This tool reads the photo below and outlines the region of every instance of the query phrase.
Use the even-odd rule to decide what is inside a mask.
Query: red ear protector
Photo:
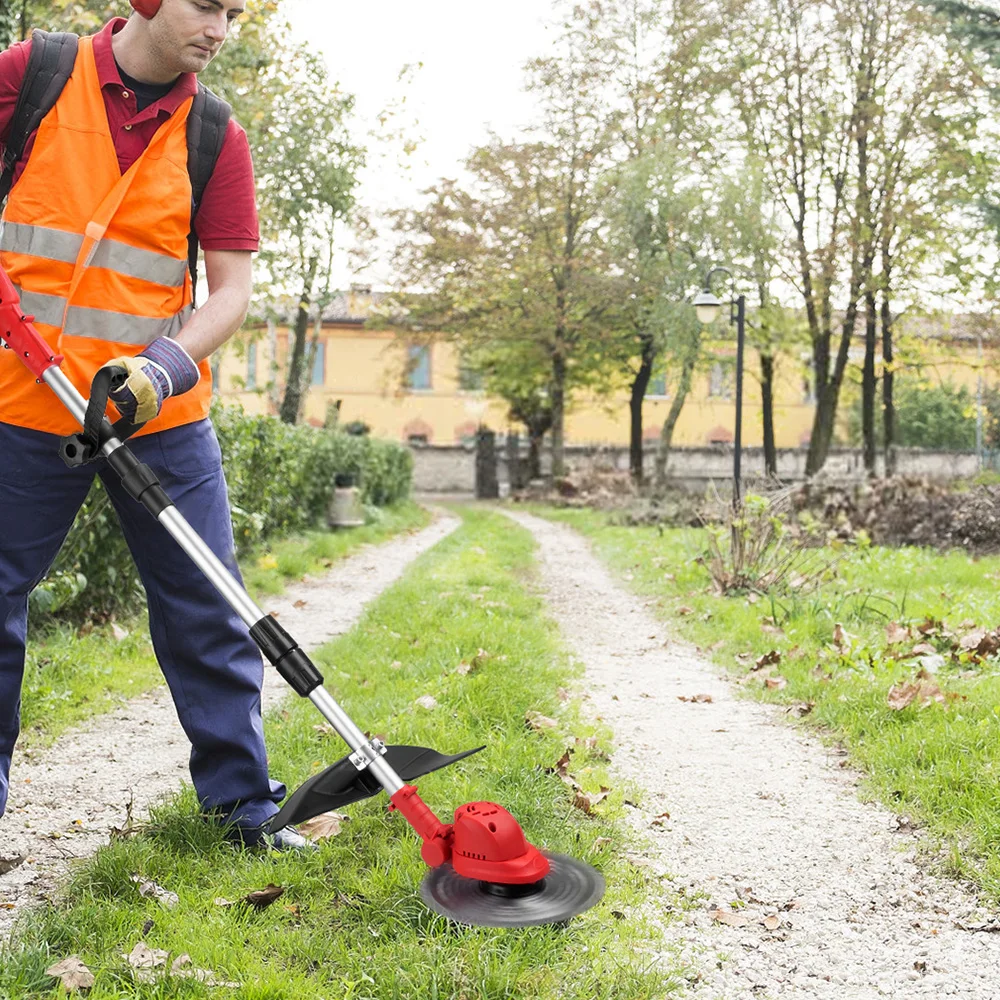
[[[163,0],[130,0],[132,8],[142,16],[147,19],[152,19],[160,9]]]

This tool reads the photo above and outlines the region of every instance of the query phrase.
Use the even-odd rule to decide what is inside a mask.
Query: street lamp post
[[[733,488],[733,510],[738,510],[741,497],[742,410],[745,331],[745,294],[730,300],[730,323],[736,322],[737,333],[736,381]],[[735,284],[732,271],[722,266],[712,268],[706,276],[703,291],[696,296],[693,302],[699,321],[706,325],[715,321],[723,304],[714,294],[711,289],[712,279],[716,273],[726,273]]]

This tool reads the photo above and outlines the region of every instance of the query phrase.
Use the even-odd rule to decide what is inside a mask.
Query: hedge
[[[412,456],[407,448],[395,443],[304,426],[289,426],[272,417],[251,416],[238,407],[214,404],[212,417],[220,442],[229,491],[237,549],[239,556],[266,541],[322,525],[336,482],[347,476],[360,488],[364,505],[385,506],[407,498],[412,482]],[[45,613],[66,612],[76,617],[105,615],[142,606],[143,590],[107,494],[97,479],[49,575],[31,595],[32,611]]]

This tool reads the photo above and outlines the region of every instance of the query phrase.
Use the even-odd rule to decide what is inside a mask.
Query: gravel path
[[[653,840],[648,859],[695,902],[685,919],[667,925],[667,937],[699,974],[686,996],[703,1000],[767,1000],[771,998],[862,1000],[879,997],[956,997],[983,1000],[1000,999],[1000,932],[961,885],[929,875],[914,859],[915,838],[899,831],[894,815],[856,799],[857,778],[831,748],[788,724],[778,709],[735,698],[719,669],[673,638],[641,601],[618,585],[572,529],[513,511],[509,516],[533,533],[539,546],[543,587],[564,636],[586,668],[587,704],[614,729],[618,748],[612,762],[619,779],[632,779],[648,792],[632,819]],[[715,922],[709,911],[742,899],[746,925],[734,927]],[[712,702],[682,702],[695,694],[711,694]]]
[[[189,746],[165,686],[135,699],[63,736],[53,747],[31,755],[15,753],[8,810],[0,822],[0,859],[24,859],[11,870],[0,860],[0,941],[8,934],[17,910],[39,898],[44,898],[64,876],[70,860],[87,856],[108,841],[111,830],[124,824],[128,802],[134,800],[134,816],[140,820],[149,804],[178,789],[188,776]],[[305,649],[313,649],[354,626],[366,605],[399,578],[413,560],[439,542],[459,525],[457,518],[440,514],[430,526],[419,532],[403,535],[377,546],[367,546],[337,564],[327,575],[289,587],[282,596],[260,600],[264,611],[278,613],[280,622]],[[275,671],[269,668],[265,673],[263,704],[267,711],[290,691]]]

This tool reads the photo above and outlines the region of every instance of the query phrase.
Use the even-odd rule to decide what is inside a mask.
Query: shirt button
[[[122,93],[123,98],[128,99],[130,96],[130,92],[126,90]]]
[[[132,127],[132,125],[127,123],[124,127],[126,131],[131,131]]]

